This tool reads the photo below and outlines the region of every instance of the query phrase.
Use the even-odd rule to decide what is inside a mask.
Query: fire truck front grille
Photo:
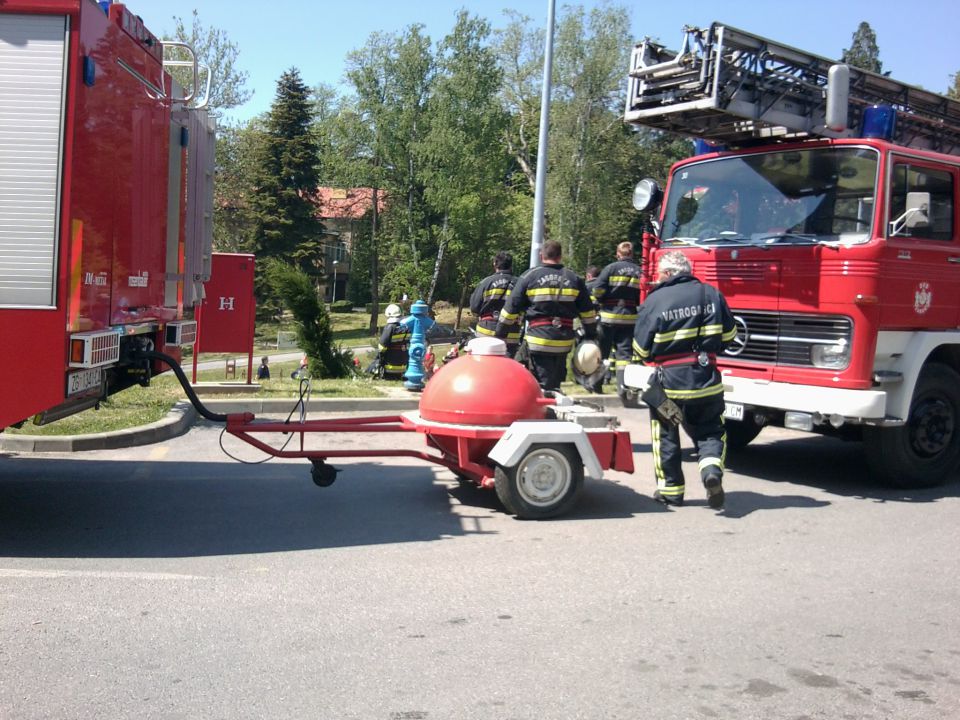
[[[813,367],[811,349],[818,345],[835,345],[842,341],[851,343],[853,326],[851,319],[843,316],[829,316],[755,311],[733,310],[739,336],[733,345],[722,354],[733,360],[770,364]]]

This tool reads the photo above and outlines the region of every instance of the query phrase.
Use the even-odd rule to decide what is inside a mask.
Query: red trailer
[[[175,82],[163,60],[165,46],[125,5],[87,0],[6,0],[0,4],[0,333],[6,349],[0,358],[0,429],[31,419],[42,424],[88,408],[110,394],[137,383],[146,385],[163,364],[130,359],[133,350],[159,349],[179,359],[181,347],[193,343],[192,307],[201,299],[203,281],[208,278],[211,230],[213,127],[204,110]]]

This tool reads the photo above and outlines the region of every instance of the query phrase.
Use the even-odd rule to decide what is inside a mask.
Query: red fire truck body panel
[[[155,372],[159,366],[141,368],[134,374],[118,376],[119,352],[109,362],[78,358],[85,344],[122,343],[135,336],[178,358],[180,341],[166,346],[166,324],[184,317],[184,247],[187,134],[172,118],[174,86],[163,66],[163,46],[124,5],[114,4],[107,11],[91,0],[14,0],[0,5],[0,22],[12,38],[23,36],[25,41],[0,42],[0,61],[18,69],[31,83],[0,85],[0,106],[12,107],[15,120],[0,121],[0,140],[20,142],[20,127],[31,122],[31,93],[38,93],[37,106],[51,106],[37,122],[38,139],[6,168],[0,166],[0,190],[11,185],[20,207],[49,202],[49,211],[25,217],[14,207],[0,203],[0,225],[13,229],[0,234],[0,250],[16,256],[8,268],[0,251],[0,337],[7,341],[0,362],[2,389],[0,429],[58,407],[67,415],[101,397]],[[51,221],[49,248],[33,249],[33,225]],[[35,89],[30,66],[52,63],[63,70],[52,70]],[[47,301],[28,294],[34,270],[48,289]],[[36,188],[28,182],[33,172],[42,177]],[[106,340],[83,338],[100,332]],[[55,49],[44,54],[45,42]]]

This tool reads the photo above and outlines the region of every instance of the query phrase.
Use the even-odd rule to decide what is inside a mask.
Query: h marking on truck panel
[[[223,311],[225,310],[230,311],[234,311],[234,305],[235,297],[227,297],[221,296],[220,301],[219,310]]]

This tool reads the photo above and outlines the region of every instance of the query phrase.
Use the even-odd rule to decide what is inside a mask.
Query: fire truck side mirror
[[[662,197],[662,192],[655,180],[651,178],[645,178],[638,183],[634,190],[632,200],[633,207],[638,211],[652,210],[658,205]]]
[[[831,65],[828,74],[826,100],[825,125],[827,129],[839,133],[847,130],[849,97],[849,66],[842,64]]]

